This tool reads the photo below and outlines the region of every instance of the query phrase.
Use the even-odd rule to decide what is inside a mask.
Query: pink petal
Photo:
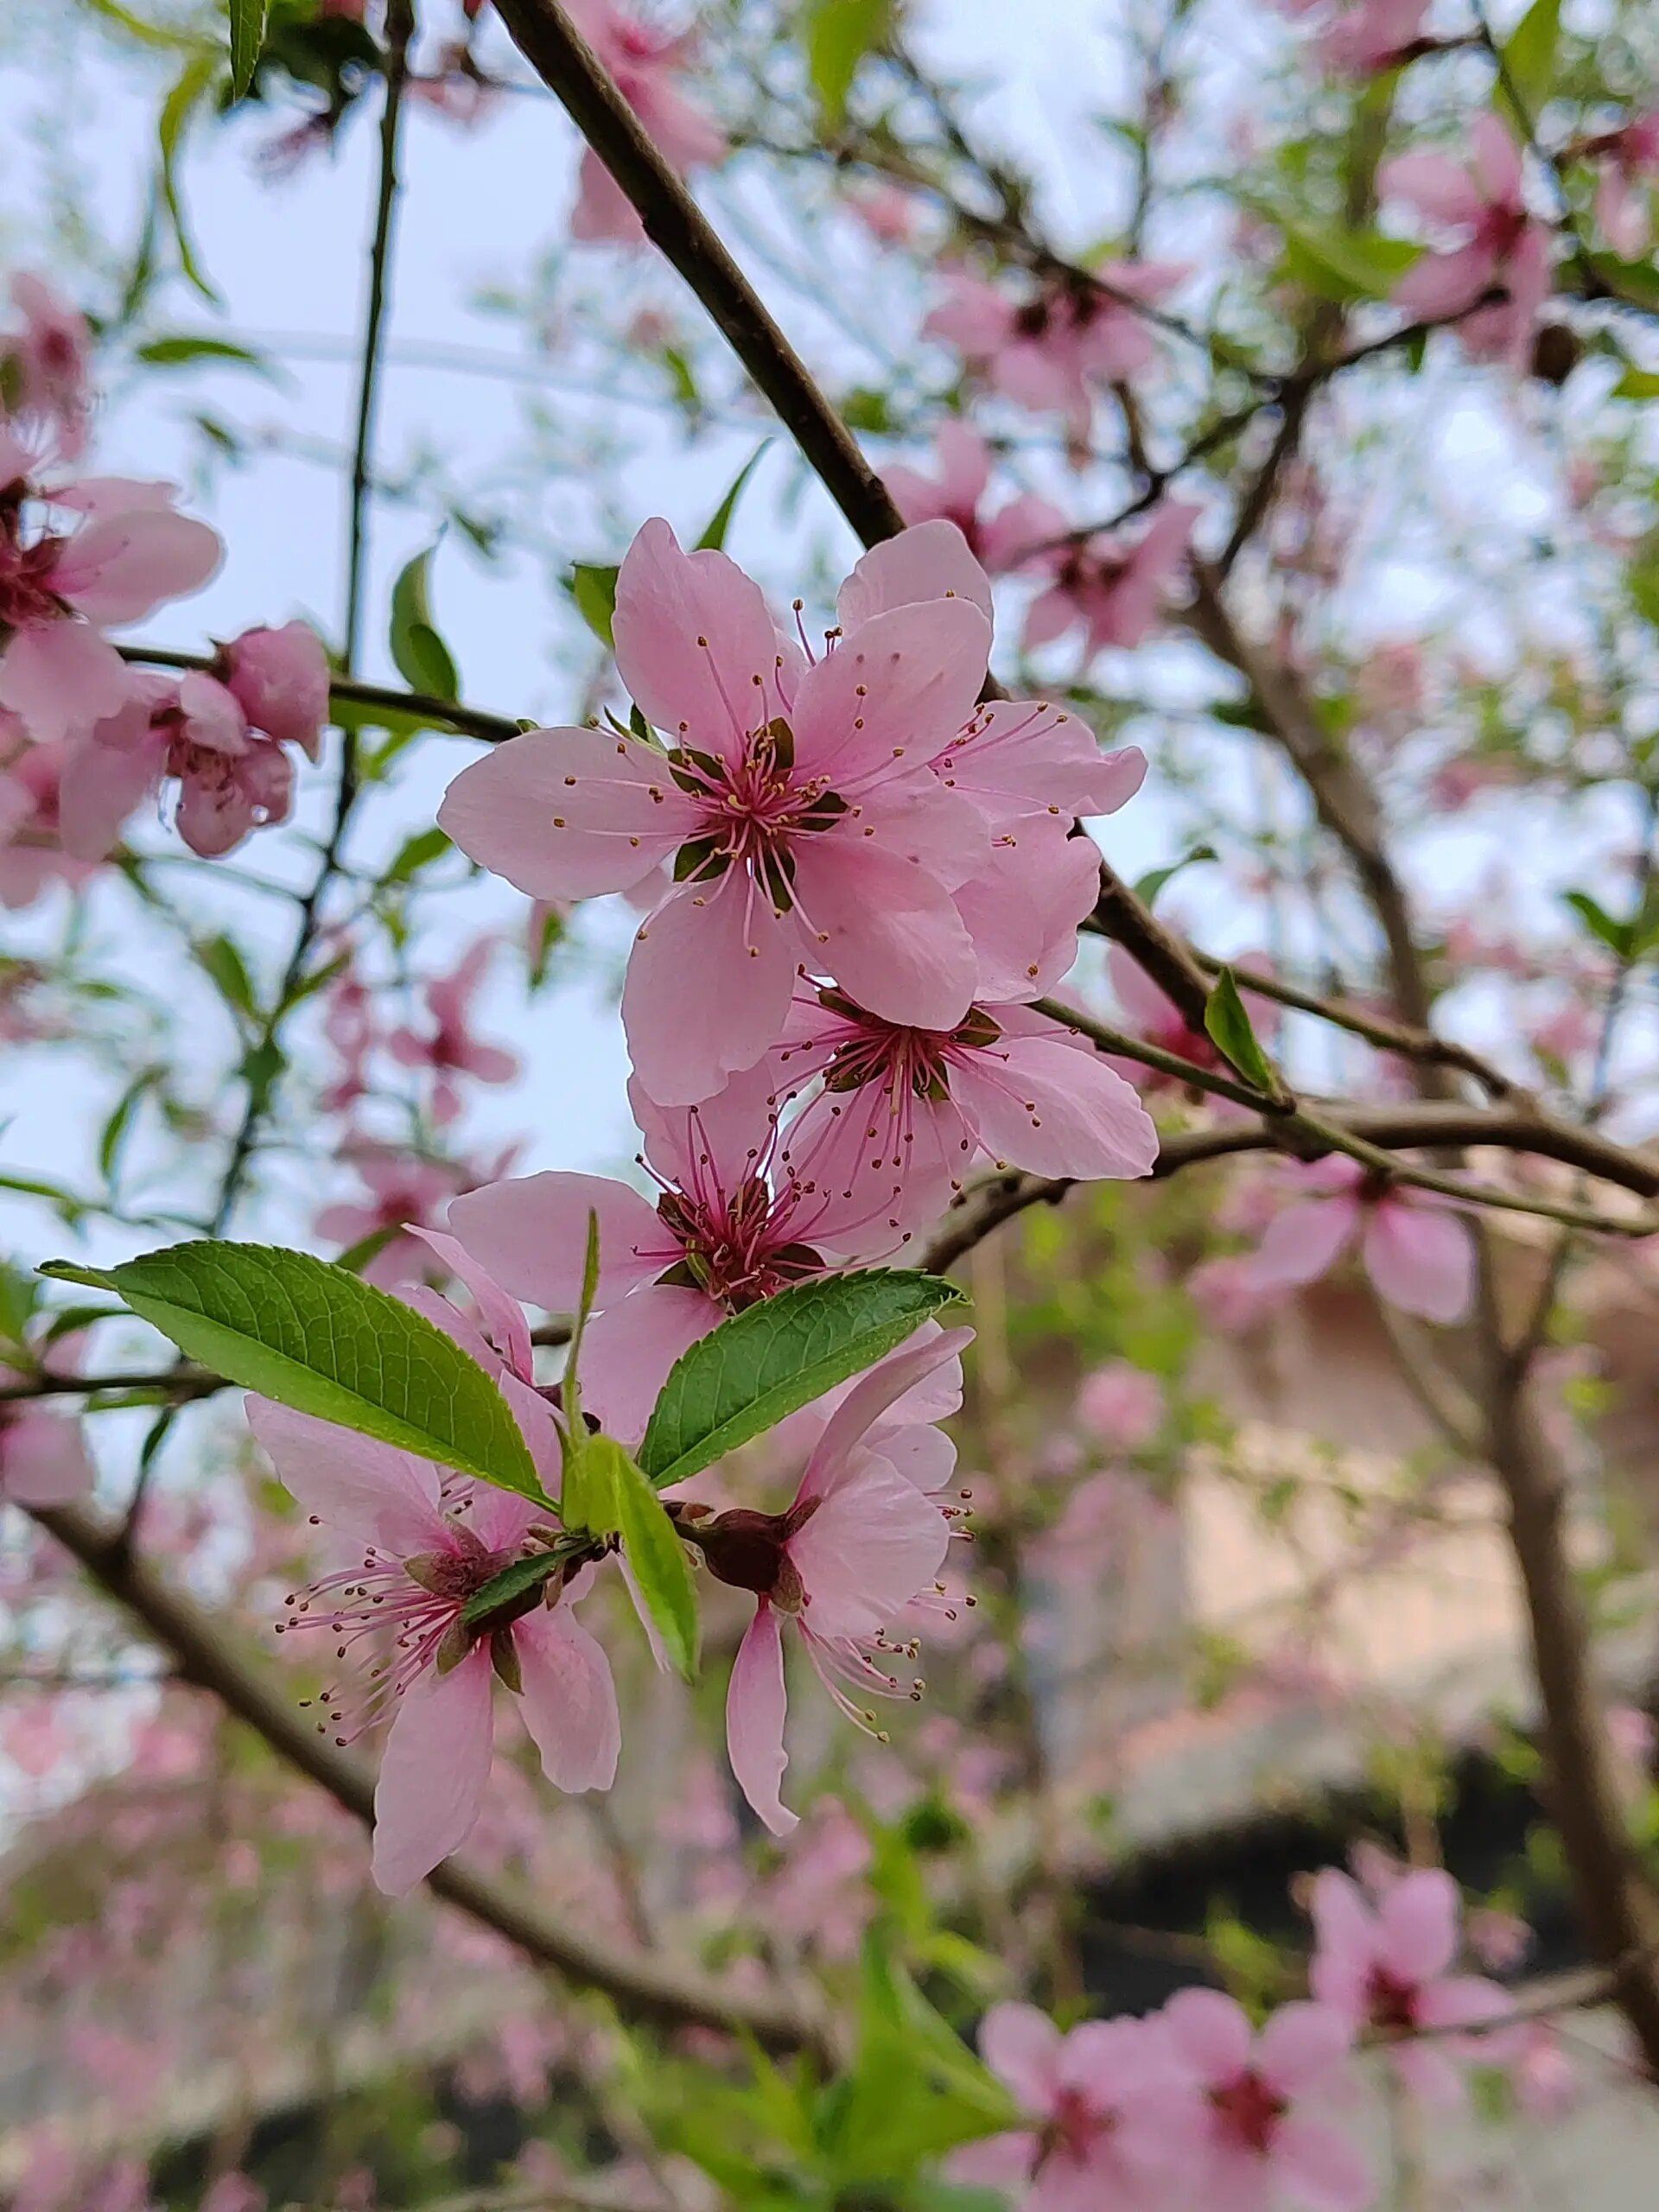
[[[606,1431],[631,1446],[642,1438],[663,1383],[680,1355],[726,1318],[721,1308],[701,1289],[652,1283],[622,1299],[590,1323],[582,1348],[581,1374],[585,1409],[594,1414]]]
[[[645,1138],[645,1152],[654,1171],[686,1191],[712,1170],[723,1188],[729,1192],[754,1176],[756,1163],[769,1144],[776,1118],[771,1069],[764,1061],[753,1068],[735,1073],[715,1095],[691,1107],[662,1108],[652,1100],[635,1078],[628,1084],[629,1106]]]
[[[674,783],[662,754],[638,741],[592,729],[559,728],[531,732],[499,746],[461,772],[449,787],[437,815],[438,823],[467,856],[535,898],[571,899],[627,889],[646,878],[696,830],[698,809]]]
[[[1443,1975],[1457,1956],[1462,1899],[1456,1881],[1440,1868],[1419,1868],[1408,1872],[1391,1888],[1378,1907],[1378,1956],[1384,1967],[1397,1979],[1407,1983],[1424,1982]]]
[[[954,1101],[906,1098],[898,1114],[889,1090],[878,1084],[846,1093],[825,1093],[810,1103],[790,1128],[786,1154],[790,1172],[813,1197],[810,1217],[804,1224],[823,1247],[850,1253],[887,1250],[942,1213],[976,1154],[976,1142]]]
[[[411,1223],[408,1232],[427,1245],[451,1274],[472,1294],[488,1338],[512,1370],[521,1380],[532,1378],[532,1356],[530,1327],[521,1307],[455,1238]],[[488,1369],[493,1363],[480,1362]]]
[[[1361,1210],[1358,1199],[1345,1196],[1302,1201],[1287,1207],[1272,1219],[1249,1264],[1253,1279],[1261,1286],[1287,1289],[1319,1279],[1331,1268],[1351,1239],[1358,1225]]]
[[[997,825],[1056,806],[1073,814],[1102,815],[1116,812],[1140,789],[1147,770],[1145,756],[1135,747],[1104,754],[1088,725],[1069,710],[1044,702],[1021,700],[990,702],[977,712],[965,734],[937,766],[947,783],[995,804]]]
[[[788,1762],[784,1745],[786,1700],[780,1619],[772,1608],[762,1600],[736,1654],[729,1682],[727,1706],[727,1738],[730,1766],[747,1802],[771,1832],[779,1836],[790,1834],[798,1824],[798,1816],[782,1805],[779,1786]]]
[[[918,1424],[955,1410],[961,1399],[960,1352],[972,1338],[973,1331],[965,1329],[923,1333],[889,1354],[849,1388],[828,1421],[804,1474],[798,1495],[802,1497],[817,1496],[839,1466],[876,1423],[903,1403],[906,1421]],[[940,1413],[932,1412],[926,1387],[931,1379],[950,1371],[955,1385],[944,1392]]]
[[[60,836],[65,852],[88,861],[103,859],[113,849],[129,817],[160,787],[166,748],[164,738],[131,748],[111,747],[88,734],[73,741],[65,759],[59,790]]]
[[[1484,211],[1484,200],[1469,174],[1447,154],[1433,150],[1421,150],[1396,156],[1382,164],[1377,185],[1382,197],[1406,200],[1430,220],[1454,226],[1477,223]]]
[[[1072,837],[1066,822],[1040,816],[1021,825],[1017,844],[999,842],[974,879],[956,890],[955,903],[973,942],[978,970],[975,995],[979,1003],[1001,1003],[1052,993],[1076,961],[1077,927],[1096,902],[1100,882],[1098,850],[1087,837]]]
[[[464,1842],[476,1823],[491,1771],[493,1753],[492,1668],[487,1643],[480,1644],[444,1675],[433,1671],[418,1679],[403,1696],[386,1744],[376,1789],[372,1872],[376,1885],[386,1895],[402,1896]]]
[[[1206,2082],[1223,2084],[1237,2075],[1249,2063],[1252,2039],[1249,2020],[1236,2001],[1218,1992],[1198,1987],[1178,1991],[1165,2006],[1163,2015],[1176,2055]]]
[[[804,1624],[812,1634],[833,1640],[870,1637],[936,1580],[948,1549],[950,1529],[937,1506],[884,1461],[867,1457],[854,1467],[842,1461],[817,1489],[817,1508],[785,1548],[804,1583],[807,1599]]]
[[[487,1185],[450,1200],[448,1225],[468,1252],[509,1295],[559,1313],[573,1313],[581,1300],[589,1214],[597,1216],[600,1262],[598,1303],[606,1306],[675,1263],[682,1251],[647,1200],[627,1185],[612,1179],[559,1172],[546,1172]]]
[[[989,2069],[1033,2115],[1046,2114],[1052,2106],[1058,2078],[1062,2037],[1053,2022],[1035,2007],[1023,2003],[1004,2002],[992,2006],[981,2022],[977,2039],[980,2056]]]
[[[1424,254],[1402,276],[1390,295],[1396,306],[1426,320],[1438,320],[1455,315],[1469,306],[1498,276],[1497,264],[1490,247],[1477,242],[1449,252]]]
[[[1005,1037],[995,1045],[967,1056],[950,1071],[951,1090],[986,1150],[997,1159],[1041,1175],[1133,1179],[1150,1173],[1159,1154],[1157,1131],[1135,1090],[1097,1054],[1079,1052],[1058,1037]]]
[[[861,1006],[894,1023],[949,1030],[964,1018],[978,974],[971,942],[947,890],[923,868],[839,831],[802,841],[797,848],[795,887],[802,919],[812,944],[808,964],[832,976]]]
[[[1376,2203],[1376,2182],[1358,2147],[1330,2126],[1294,2112],[1281,2120],[1274,2138],[1271,2156],[1285,2189],[1309,2212],[1365,2212]]]
[[[1467,1309],[1473,1291],[1474,1253],[1469,1230],[1459,1216],[1392,1195],[1376,1204],[1364,1233],[1363,1255],[1366,1268],[1379,1294],[1392,1305],[1433,1322],[1449,1324],[1459,1319]]]
[[[0,1500],[21,1506],[54,1507],[89,1496],[95,1478],[78,1421],[24,1406],[0,1415]]]
[[[1282,2005],[1272,2014],[1261,2032],[1256,2063],[1263,2078],[1287,2097],[1294,2098],[1328,2081],[1347,2058],[1353,2043],[1353,2024],[1330,2006],[1300,2001]]]
[[[778,661],[783,653],[786,683],[793,670],[760,588],[723,553],[709,550],[684,554],[667,522],[657,518],[644,524],[620,567],[613,625],[618,673],[647,720],[670,738],[734,762],[741,756],[743,736],[785,711]]]
[[[950,789],[930,767],[886,773],[861,803],[858,823],[842,822],[829,833],[837,852],[854,842],[916,867],[952,892],[976,874],[993,847],[983,806],[970,796]]]
[[[350,1541],[400,1557],[448,1545],[449,1534],[439,1504],[439,1475],[433,1462],[327,1421],[290,1410],[255,1394],[247,1394],[244,1406],[250,1426],[283,1483],[304,1509]]]
[[[1314,1883],[1312,1913],[1318,1943],[1310,1970],[1310,1985],[1315,1999],[1352,2017],[1362,2017],[1368,2009],[1368,1983],[1377,1955],[1379,1932],[1376,1916],[1351,1878],[1334,1868],[1321,1869]]]
[[[1482,108],[1473,119],[1469,134],[1475,175],[1488,202],[1496,207],[1519,208],[1523,175],[1522,154],[1514,137],[1492,108]]]
[[[958,732],[973,713],[986,671],[991,639],[990,622],[980,607],[959,597],[931,599],[893,607],[850,627],[835,651],[825,655],[801,677],[790,720],[795,734],[797,770],[804,776],[825,776],[839,788],[850,778],[903,757],[922,766]],[[924,527],[957,535],[948,524]]]
[[[781,1033],[793,992],[795,934],[747,874],[734,868],[714,884],[686,884],[664,902],[639,929],[628,969],[621,1007],[634,1071],[648,1095],[662,1105],[694,1104],[719,1092],[730,1075],[754,1065]]]
[[[994,618],[990,582],[956,521],[943,518],[918,523],[866,552],[843,583],[837,599],[837,618],[848,632],[882,613],[922,601],[957,597],[979,608],[988,624]]]
[[[143,619],[164,601],[194,592],[206,583],[219,566],[225,548],[217,534],[205,524],[163,508],[141,508],[110,514],[90,521],[76,533],[55,566],[53,587],[89,619],[99,624],[126,624]]]
[[[118,715],[133,689],[130,673],[113,647],[87,624],[65,620],[21,630],[0,651],[0,706],[16,713],[34,739],[43,743],[85,733],[96,723]]]
[[[524,1683],[520,1711],[540,1753],[544,1773],[556,1788],[571,1793],[609,1789],[614,1779],[620,1743],[620,1718],[610,1665],[604,1650],[594,1636],[572,1617],[568,1599],[555,1608],[530,1613],[514,1625],[512,1636]]]

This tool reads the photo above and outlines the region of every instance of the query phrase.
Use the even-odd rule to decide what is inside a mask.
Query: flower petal
[[[1417,1868],[1407,1873],[1389,1890],[1378,1908],[1378,1954],[1382,1965],[1395,1978],[1408,1984],[1427,1981],[1444,1975],[1457,1956],[1461,1901],[1457,1882],[1441,1868]]]
[[[782,1804],[779,1786],[789,1759],[784,1744],[786,1701],[780,1618],[763,1600],[740,1646],[729,1681],[727,1705],[728,1751],[732,1770],[747,1802],[772,1834],[786,1835],[798,1825],[798,1816]]]
[[[1329,2125],[1294,2112],[1281,2119],[1274,2135],[1271,2153],[1286,2190],[1309,2212],[1364,2212],[1376,2202],[1376,2180],[1357,2145]]]
[[[808,939],[808,967],[830,974],[861,1005],[888,1021],[934,1029],[953,1028],[966,1014],[978,974],[972,944],[948,891],[924,868],[843,832],[801,841],[797,849],[795,888]]]
[[[1415,1203],[1402,1196],[1390,1196],[1375,1205],[1363,1240],[1366,1269],[1381,1296],[1402,1310],[1440,1324],[1454,1323],[1467,1311],[1474,1286],[1474,1250],[1468,1226],[1459,1217],[1446,1210]]]
[[[785,684],[792,690],[791,659],[760,588],[722,552],[707,550],[684,553],[668,523],[657,518],[644,524],[620,567],[613,628],[619,675],[647,720],[670,737],[733,762],[741,757],[743,736],[787,710],[779,681],[781,656]]]
[[[620,1717],[610,1665],[601,1644],[572,1616],[567,1602],[529,1614],[515,1624],[512,1634],[524,1686],[520,1702],[524,1720],[539,1751],[544,1773],[556,1788],[572,1793],[610,1788],[614,1779],[620,1743]]]
[[[810,1634],[833,1640],[861,1639],[873,1635],[936,1580],[948,1549],[950,1529],[937,1505],[884,1460],[862,1453],[850,1465],[845,1457],[826,1468],[813,1490],[803,1484],[800,1496],[817,1497],[817,1509],[785,1547],[799,1573],[807,1595],[804,1624]]]
[[[556,1313],[573,1313],[581,1300],[590,1214],[597,1217],[600,1266],[598,1303],[602,1308],[663,1272],[681,1256],[681,1249],[646,1198],[626,1185],[609,1178],[561,1172],[546,1172],[490,1184],[450,1200],[446,1218],[455,1237],[505,1292]]]
[[[475,1825],[490,1775],[493,1755],[492,1667],[487,1643],[480,1643],[447,1674],[428,1673],[404,1692],[388,1738],[376,1787],[372,1870],[375,1884],[385,1895],[402,1896],[463,1843]]]
[[[1303,1285],[1319,1279],[1331,1268],[1351,1239],[1360,1222],[1360,1202],[1346,1195],[1294,1203],[1274,1217],[1249,1262],[1251,1278],[1261,1287],[1283,1289]]]
[[[943,518],[920,522],[871,549],[861,558],[842,587],[837,601],[838,622],[849,632],[881,613],[921,601],[957,597],[979,608],[989,623],[994,618],[990,582],[957,523]],[[945,441],[942,431],[939,442],[942,453]]]
[[[699,809],[675,783],[662,754],[639,741],[595,729],[557,728],[530,732],[496,747],[456,776],[438,810],[438,823],[467,856],[537,899],[571,899],[625,890],[644,880],[696,830]]]
[[[1137,1178],[1150,1173],[1158,1158],[1158,1132],[1135,1089],[1097,1053],[1080,1052],[1058,1036],[1003,1036],[995,1045],[962,1055],[950,1069],[951,1090],[986,1150],[997,1159],[1039,1174],[1088,1178]]]
[[[448,1543],[448,1529],[439,1504],[439,1475],[434,1462],[251,1393],[244,1400],[249,1424],[283,1484],[306,1510],[350,1541],[402,1557]]]
[[[986,671],[991,638],[990,624],[981,609],[963,598],[929,600],[892,608],[857,625],[801,678],[791,714],[797,771],[804,777],[825,777],[836,787],[849,778],[904,759],[922,766],[955,735],[972,715]]]
[[[591,1321],[584,1339],[580,1372],[585,1405],[607,1432],[632,1446],[642,1436],[668,1373],[683,1352],[726,1318],[721,1307],[701,1289],[652,1283],[631,1294]]]
[[[659,906],[638,932],[623,992],[622,1014],[635,1075],[651,1098],[665,1106],[694,1104],[719,1092],[730,1075],[753,1066],[782,1033],[793,993],[796,932],[744,873],[734,868],[714,884],[687,883]]]
[[[1176,2055],[1208,2083],[1224,2083],[1238,2075],[1249,2062],[1252,2037],[1249,2019],[1237,2002],[1217,1991],[1202,1988],[1178,1990],[1165,2006],[1163,2015]]]
[[[987,2066],[1033,2115],[1048,2113],[1058,2081],[1062,2037],[1053,2021],[1035,2007],[1024,2003],[1003,2002],[992,2006],[981,2022],[977,2038],[980,2055]]]
[[[1280,2005],[1272,2014],[1261,2032],[1255,2063],[1265,2080],[1291,2099],[1328,2081],[1346,2058],[1353,2044],[1353,2024],[1332,2008],[1310,2002],[1296,2001]]]

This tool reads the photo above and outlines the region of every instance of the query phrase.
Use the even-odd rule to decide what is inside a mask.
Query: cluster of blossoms
[[[178,787],[178,830],[199,855],[224,854],[257,825],[285,818],[291,804],[292,746],[315,760],[328,707],[328,670],[321,643],[303,624],[251,630],[221,650],[210,670],[168,677],[131,666],[106,635],[202,587],[219,568],[224,548],[212,528],[176,511],[172,486],[151,480],[65,473],[83,450],[91,409],[86,325],[35,277],[18,276],[11,289],[22,327],[0,340],[0,899],[22,906],[56,876],[75,880],[111,849],[127,817],[168,779]]]
[[[1025,2212],[1071,2212],[1108,2204],[1131,2212],[1186,2212],[1207,2203],[1251,2212],[1286,2204],[1303,2212],[1364,2212],[1378,2200],[1368,2160],[1348,2133],[1357,2087],[1350,2062],[1361,2038],[1384,2044],[1405,2088],[1431,2104],[1458,2101],[1469,2064],[1521,2064],[1523,2043],[1506,2020],[1512,2001],[1496,1982],[1456,1971],[1460,1943],[1459,1891],[1440,1871],[1386,1872],[1368,1893],[1346,1874],[1327,1867],[1312,1885],[1316,1943],[1309,1970],[1313,1999],[1280,2005],[1257,2031],[1240,2005],[1216,1990],[1184,1989],[1153,2016],[1085,2023],[1065,2034],[1029,2005],[999,2004],[981,2024],[981,2053],[1023,2108],[1022,2127],[953,2154],[952,2178],[1001,2189]]]

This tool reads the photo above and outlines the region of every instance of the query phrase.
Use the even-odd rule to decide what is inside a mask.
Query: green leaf
[[[1192,866],[1205,862],[1216,862],[1220,856],[1212,846],[1205,843],[1194,848],[1172,864],[1149,872],[1138,879],[1134,887],[1135,895],[1142,904],[1150,907],[1161,892],[1173,879]]]
[[[220,298],[200,266],[187,225],[177,177],[178,154],[185,129],[193,113],[217,81],[219,69],[218,56],[212,53],[198,53],[184,67],[161,108],[158,126],[160,161],[158,181],[161,203],[170,226],[182,271],[201,296],[217,306]]]
[[[693,550],[723,550],[728,531],[741,496],[755,468],[772,442],[772,439],[765,439],[742,467]]]
[[[563,1567],[566,1554],[556,1552],[541,1552],[513,1561],[476,1592],[464,1605],[461,1617],[463,1626],[471,1626],[543,1583]]]
[[[441,1465],[548,1503],[513,1414],[490,1377],[441,1329],[403,1302],[335,1265],[294,1250],[203,1239],[150,1254],[103,1272],[53,1262],[39,1272],[114,1294],[189,1357],[234,1382],[290,1408],[431,1459]]]
[[[150,22],[116,0],[80,0],[84,8],[131,37],[135,41],[159,51],[198,51],[203,41],[191,32]]]
[[[415,691],[448,702],[459,698],[460,682],[454,659],[433,621],[429,600],[429,568],[435,546],[413,557],[404,567],[392,587],[389,648],[396,668]]]
[[[1534,0],[1502,51],[1503,67],[1499,75],[1498,96],[1522,137],[1529,135],[1541,109],[1554,88],[1556,79],[1555,58],[1559,37],[1561,0]]]
[[[603,1448],[616,1522],[636,1585],[657,1628],[662,1645],[681,1675],[689,1681],[696,1673],[697,1659],[697,1604],[691,1573],[683,1544],[655,1491],[637,1462],[615,1440],[602,1436],[591,1439],[587,1452],[590,1459]]]
[[[135,348],[135,359],[152,365],[175,366],[200,363],[244,365],[274,381],[277,373],[269,359],[253,349],[203,334],[181,334],[150,339]]]
[[[1422,247],[1371,231],[1304,229],[1274,215],[1285,239],[1287,266],[1298,283],[1314,296],[1343,302],[1360,298],[1386,300],[1421,253]]]
[[[844,120],[849,94],[860,62],[889,35],[893,12],[891,0],[813,0],[806,17],[805,41],[809,74],[818,100],[823,123],[831,130],[838,130]]]
[[[638,1455],[640,1465],[657,1488],[685,1479],[874,1363],[909,1337],[925,1320],[961,1297],[954,1287],[932,1275],[879,1269],[798,1285],[725,1322],[681,1356],[664,1384]]]
[[[573,567],[568,588],[578,610],[589,628],[607,647],[614,649],[613,619],[619,568],[576,563]]]
[[[1633,365],[1628,365],[1610,395],[1613,398],[1638,399],[1659,398],[1659,372],[1640,369]]]
[[[1577,914],[1589,932],[1622,960],[1630,957],[1634,941],[1634,931],[1631,923],[1616,920],[1587,892],[1573,891],[1563,894],[1563,902]]]
[[[228,0],[232,97],[241,99],[250,89],[264,35],[270,0]]]
[[[104,1125],[98,1148],[99,1169],[106,1185],[112,1188],[120,1157],[138,1109],[146,1094],[163,1079],[161,1070],[151,1068],[142,1071],[124,1090]]]
[[[397,853],[383,879],[385,884],[397,884],[410,881],[429,866],[453,849],[450,840],[444,831],[434,825],[409,837]]]
[[[240,1019],[257,1020],[257,1008],[251,979],[239,949],[227,936],[221,934],[199,943],[195,948],[197,960],[232,1011]]]
[[[1230,969],[1223,968],[1211,990],[1205,1006],[1205,1024],[1207,1034],[1232,1067],[1251,1085],[1268,1095],[1276,1096],[1281,1089],[1274,1071],[1255,1036]]]

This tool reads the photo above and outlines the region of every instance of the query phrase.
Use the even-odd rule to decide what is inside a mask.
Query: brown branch
[[[259,1737],[279,1758],[326,1791],[343,1809],[367,1826],[373,1821],[373,1777],[366,1767],[303,1719],[285,1694],[245,1659],[206,1609],[125,1548],[117,1524],[82,1506],[32,1509],[32,1516],[78,1560],[96,1585],[126,1610],[171,1659],[177,1678],[207,1692]],[[429,1891],[501,1937],[537,1965],[556,1972],[575,1986],[606,1993],[629,2018],[671,2028],[704,2026],[754,2037],[768,2048],[829,2052],[827,2025],[806,2004],[776,1993],[741,1991],[656,1956],[613,1944],[556,1919],[534,1901],[461,1859],[451,1859],[426,1878]]]
[[[332,676],[329,687],[330,699],[431,721],[491,743],[505,742],[521,734],[520,722],[457,702],[344,677]],[[223,665],[219,656],[184,652],[137,644],[118,647],[125,660],[143,665],[218,673]]]

